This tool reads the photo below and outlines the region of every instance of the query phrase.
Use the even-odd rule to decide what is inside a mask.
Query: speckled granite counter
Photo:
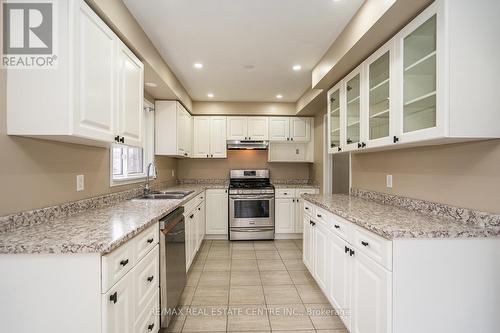
[[[123,200],[105,207],[86,210],[73,215],[58,217],[39,223],[17,225],[0,233],[0,254],[65,253],[95,253],[104,254],[109,252],[121,245],[178,207],[187,202],[206,189],[213,188],[224,188],[228,185],[217,183],[218,184],[188,185],[181,185],[167,188],[170,189],[189,189],[195,191],[182,200]]]
[[[290,188],[292,189],[296,188],[301,189],[318,189],[318,191],[320,187],[319,185],[303,184],[285,184],[280,183],[276,184],[273,184],[276,189],[286,189]]]
[[[408,238],[459,238],[500,237],[500,226],[496,225],[490,225],[486,226],[472,223],[464,223],[455,219],[444,217],[440,217],[413,211],[402,208],[375,202],[350,195],[303,195],[304,199],[351,222],[371,231],[387,239]]]

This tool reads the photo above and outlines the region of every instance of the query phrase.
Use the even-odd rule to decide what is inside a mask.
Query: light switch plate
[[[386,178],[386,187],[388,188],[392,188],[393,186],[393,180],[392,175],[387,175]]]
[[[77,185],[77,186],[76,190],[79,191],[83,191],[84,189],[84,175],[77,175],[76,181]]]

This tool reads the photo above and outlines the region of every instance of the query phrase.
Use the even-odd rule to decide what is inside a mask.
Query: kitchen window
[[[113,144],[110,150],[110,162],[111,166],[110,171],[110,186],[117,186],[145,181],[146,175],[147,165],[154,161],[154,114],[150,111],[154,108],[150,102],[145,100],[144,103],[144,133],[145,137],[143,147],[133,147],[125,145]],[[154,177],[155,171],[152,167],[151,176]]]

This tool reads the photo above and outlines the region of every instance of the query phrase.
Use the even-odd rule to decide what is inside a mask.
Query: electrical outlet
[[[174,177],[175,177],[175,171],[173,168],[171,171],[171,176]]]
[[[83,191],[84,189],[84,175],[77,175],[76,182],[77,183],[76,190],[79,191]]]
[[[392,188],[393,186],[393,179],[392,175],[387,175],[386,178],[386,187],[388,188]]]

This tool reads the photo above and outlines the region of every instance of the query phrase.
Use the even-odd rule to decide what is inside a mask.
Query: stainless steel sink
[[[165,200],[166,199],[182,199],[195,191],[191,190],[167,190],[165,191],[155,191],[137,198],[141,200],[146,199],[146,200],[153,199],[161,200],[161,199]]]

